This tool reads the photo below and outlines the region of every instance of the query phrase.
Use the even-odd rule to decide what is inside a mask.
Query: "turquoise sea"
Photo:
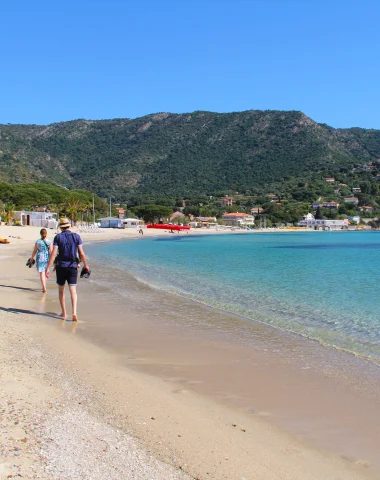
[[[318,341],[325,345],[346,350],[380,365],[380,306],[378,289],[380,285],[380,232],[311,232],[275,233],[257,234],[196,235],[174,234],[169,237],[146,238],[93,245],[88,246],[89,255],[121,273],[125,272],[142,282],[162,291],[173,293],[242,317],[248,322],[259,322]]]

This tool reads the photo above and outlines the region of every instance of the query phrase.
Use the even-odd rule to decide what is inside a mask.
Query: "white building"
[[[137,228],[143,225],[144,223],[143,221],[135,218],[126,218],[122,220],[122,224],[123,228]]]
[[[302,221],[298,222],[298,226],[301,226],[318,230],[339,230],[347,228],[348,224],[348,219],[333,220],[321,219],[316,219],[312,214],[308,213],[308,214],[304,216]]]
[[[352,203],[356,205],[358,205],[358,203],[359,201],[357,197],[346,197],[345,199],[344,197],[344,202],[347,203]]]
[[[13,216],[13,220],[23,226],[35,226],[43,228],[57,229],[58,225],[57,214],[52,212],[45,212],[27,211],[21,210],[23,211],[15,211]]]
[[[237,213],[227,213],[223,214],[222,219],[227,225],[236,226],[242,226],[255,224],[254,223],[255,218],[254,215],[244,214],[246,213],[235,212]]]

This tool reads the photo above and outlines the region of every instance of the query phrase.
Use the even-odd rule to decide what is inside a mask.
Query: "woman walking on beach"
[[[39,274],[42,287],[44,294],[46,291],[46,274],[45,274],[52,250],[52,246],[51,241],[47,239],[47,230],[44,228],[40,230],[41,238],[36,241],[32,255],[31,260],[36,256],[36,267]]]

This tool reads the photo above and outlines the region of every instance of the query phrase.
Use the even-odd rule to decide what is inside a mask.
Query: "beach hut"
[[[20,211],[15,211],[13,215],[13,220],[19,224],[23,226],[34,226],[44,228],[57,229],[58,223],[57,218],[57,214],[53,212],[37,211],[28,211],[22,210]]]
[[[116,217],[104,217],[99,219],[101,228],[121,228],[122,222],[122,220]]]
[[[141,220],[134,218],[123,218],[122,221],[123,228],[137,228],[143,225],[144,222]]]

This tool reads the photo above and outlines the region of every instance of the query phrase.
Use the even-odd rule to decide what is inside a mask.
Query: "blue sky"
[[[315,120],[336,127],[355,126],[380,129],[380,35],[379,31],[380,3],[376,0],[84,0],[47,1],[14,0],[2,2],[0,37],[2,47],[0,59],[0,123],[30,123],[43,124],[80,118],[95,119],[136,117],[161,111],[179,113],[201,110],[225,112],[255,109],[300,110]]]

